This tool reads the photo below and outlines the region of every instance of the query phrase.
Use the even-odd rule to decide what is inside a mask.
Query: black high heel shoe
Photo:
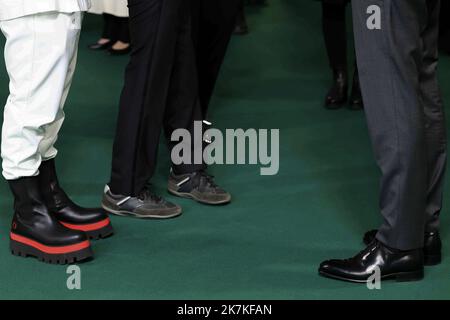
[[[355,71],[354,77],[353,80],[352,90],[349,103],[349,109],[352,110],[359,110],[363,109],[364,105],[363,104],[363,100],[360,87],[358,71]]]
[[[101,44],[97,42],[97,43],[92,44],[88,46],[89,49],[97,51],[101,51],[109,49],[113,44],[112,41],[108,41],[108,42]]]
[[[242,8],[239,12],[236,18],[236,22],[234,32],[232,32],[236,35],[245,35],[249,33],[249,28],[246,19],[244,8]]]
[[[348,97],[348,79],[346,71],[342,70],[334,70],[334,75],[333,84],[328,93],[325,99],[325,108],[333,110],[341,108],[347,101]]]
[[[108,50],[108,54],[112,56],[117,56],[126,55],[130,53],[131,53],[132,49],[130,44],[129,46],[124,49],[118,49],[120,50],[114,49],[111,46]]]

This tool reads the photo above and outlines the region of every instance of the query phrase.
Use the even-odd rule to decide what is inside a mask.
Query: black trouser
[[[194,40],[196,48],[199,79],[200,96],[200,100],[203,116],[206,117],[208,108],[225,54],[234,28],[239,7],[243,0],[193,0],[193,14]]]
[[[443,1],[441,2],[440,27],[440,32],[442,36],[447,35],[450,33],[450,2],[448,1]]]
[[[436,73],[438,58],[439,0],[358,0],[353,2],[354,24],[356,47],[360,77],[368,125],[376,159],[382,174],[380,200],[381,211],[384,221],[377,236],[380,241],[393,248],[408,250],[423,247],[424,231],[434,232],[439,229],[439,214],[442,208],[443,186],[446,161],[446,138],[443,106]],[[377,24],[377,7],[381,10],[381,24]]]
[[[346,17],[346,8],[349,1],[347,0],[322,0],[322,19],[323,33],[328,56],[331,67],[335,70],[347,70],[347,40]]]
[[[125,43],[130,43],[129,19],[125,17],[119,17],[109,14],[103,14],[104,22],[104,26],[102,36],[102,38],[111,40],[112,42],[121,41]]]
[[[146,185],[154,173],[162,127],[169,138],[175,128],[188,128],[193,136],[193,120],[202,120],[200,105],[198,101],[198,84],[196,63],[191,31],[190,2],[186,0],[129,0],[131,40],[133,47],[130,60],[126,70],[125,83],[122,93],[116,135],[114,145],[110,186],[113,193],[132,196],[137,195]],[[185,173],[203,169],[204,165],[192,165],[174,166],[177,173]]]

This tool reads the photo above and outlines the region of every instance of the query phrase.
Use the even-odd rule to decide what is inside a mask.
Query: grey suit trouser
[[[380,207],[383,218],[383,223],[378,232],[377,239],[390,247],[407,250],[423,247],[424,233],[439,231],[439,216],[442,206],[443,186],[446,163],[446,138],[443,105],[437,78],[438,52],[438,35],[440,0],[352,0],[356,51],[368,127],[377,163],[381,171]]]

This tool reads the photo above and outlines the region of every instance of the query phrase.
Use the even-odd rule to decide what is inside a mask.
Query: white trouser
[[[39,173],[39,167],[42,161],[54,158],[58,151],[53,147],[64,119],[63,107],[70,88],[76,64],[78,42],[81,26],[82,12],[68,13],[49,12],[36,14],[0,22],[1,29],[6,38],[5,55],[6,66],[10,80],[10,93],[5,107],[2,134],[1,153],[3,160],[3,174],[6,179],[13,180],[21,177],[34,176]]]

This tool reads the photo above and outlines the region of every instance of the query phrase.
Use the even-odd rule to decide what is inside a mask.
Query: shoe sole
[[[57,264],[62,265],[71,264],[88,260],[93,258],[93,252],[88,240],[77,244],[63,247],[49,247],[27,238],[11,233],[10,238],[10,250],[13,255],[23,257],[33,257],[39,260],[39,261],[51,264]]]
[[[132,217],[142,219],[155,219],[162,220],[171,219],[179,216],[183,213],[182,212],[181,208],[176,212],[172,214],[162,216],[160,215],[151,215],[153,214],[147,215],[143,215],[135,213],[130,211],[120,210],[113,210],[103,203],[102,204],[103,209],[110,213],[118,216],[127,217]]]
[[[95,240],[104,239],[113,235],[114,231],[111,223],[109,217],[99,222],[90,224],[83,225],[79,225],[71,224],[60,221],[61,224],[70,229],[85,232],[88,236],[90,240]]]
[[[212,205],[222,205],[227,204],[231,202],[231,198],[218,201],[206,201],[201,199],[190,193],[182,193],[169,189],[168,188],[168,192],[174,195],[179,197],[193,200],[203,204]]]
[[[417,270],[419,271],[394,273],[392,274],[382,276],[381,279],[383,281],[390,280],[394,280],[398,282],[404,282],[419,281],[424,278],[424,270]],[[358,283],[367,283],[367,280],[359,280],[341,277],[321,271],[319,271],[319,275],[328,278],[347,282]]]

